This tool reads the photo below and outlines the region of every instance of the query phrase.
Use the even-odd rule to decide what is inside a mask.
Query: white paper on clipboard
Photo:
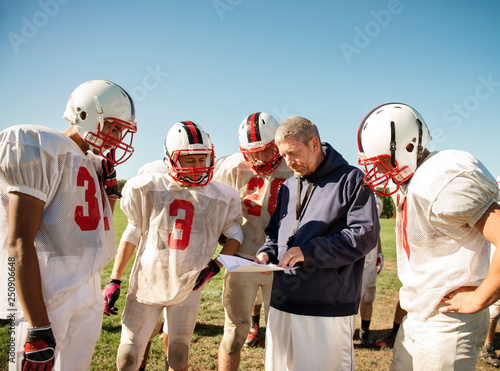
[[[285,268],[279,267],[274,264],[267,264],[267,265],[255,263],[249,260],[240,257],[221,254],[219,254],[217,258],[224,266],[228,271],[233,272],[260,272],[283,271],[291,271],[297,268]]]

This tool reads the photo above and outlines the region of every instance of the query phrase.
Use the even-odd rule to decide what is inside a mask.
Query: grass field
[[[223,334],[224,310],[221,301],[223,271],[211,280],[209,284],[203,288],[199,317],[192,340],[190,356],[190,370],[196,371],[217,370],[217,352]],[[379,275],[377,285],[377,295],[375,300],[371,327],[372,339],[376,339],[386,336],[392,328],[394,309],[398,299],[398,291],[400,283],[397,277],[396,264],[395,238],[392,220],[382,219],[381,223],[382,229],[381,233],[382,247],[385,259],[384,271]],[[119,344],[121,327],[120,322],[120,316],[104,316],[102,333],[95,349],[91,370],[114,370],[116,353]],[[385,370],[389,369],[392,357],[392,349],[361,348],[359,339],[354,338],[356,370],[362,371]],[[243,348],[241,356],[240,371],[264,370],[264,360],[265,348]],[[162,342],[157,337],[153,340],[147,370],[164,370],[164,355]],[[7,358],[9,339],[9,327],[5,325],[0,328],[0,370],[7,370]],[[122,294],[117,303],[120,315],[123,310],[129,275],[133,260],[131,260],[124,274],[122,282]],[[126,220],[121,210],[117,206],[114,217],[116,234],[118,241],[126,225]],[[110,274],[113,262],[110,262],[103,271],[102,278],[103,286]],[[476,369],[481,370],[495,369],[480,360]],[[495,338],[495,347],[500,348],[500,339]],[[358,317],[358,329],[360,323]]]

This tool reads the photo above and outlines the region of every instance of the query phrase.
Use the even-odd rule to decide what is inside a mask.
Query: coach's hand
[[[283,256],[278,264],[278,267],[286,268],[290,268],[294,266],[295,264],[306,261],[305,260],[305,258],[302,252],[300,247],[296,246],[294,246],[287,250],[283,255]]]
[[[261,253],[257,255],[254,260],[254,263],[266,265],[269,263],[269,255],[266,253]],[[264,271],[259,273],[266,275],[271,275],[272,272],[270,271]]]
[[[114,159],[115,153],[115,149],[111,149],[108,153],[105,160],[104,158],[102,161],[103,176],[104,182],[104,187],[108,196],[118,196],[118,198],[122,198],[121,192],[120,194],[116,176],[116,171],[113,164],[109,159]]]
[[[110,278],[106,283],[103,291],[103,295],[105,303],[104,310],[104,314],[108,315],[112,314],[114,315],[118,314],[118,308],[114,306],[120,295],[121,284],[121,280],[112,279]]]
[[[379,274],[381,273],[384,266],[384,257],[382,253],[378,253],[377,258],[376,264],[377,270],[378,268],[377,274]]]
[[[218,265],[215,260],[210,260],[210,261],[207,266],[200,273],[196,281],[196,283],[193,289],[195,291],[202,287],[205,284],[214,276],[221,271]]]
[[[45,370],[49,371],[52,370],[54,364],[56,343],[51,328],[50,322],[47,326],[40,327],[28,328],[26,341],[24,347],[24,355],[22,363],[22,371],[41,370]]]

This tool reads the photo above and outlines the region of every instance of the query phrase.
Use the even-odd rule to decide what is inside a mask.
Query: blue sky
[[[245,116],[256,111],[268,112],[281,121],[292,115],[304,116],[315,122],[324,141],[328,141],[354,165],[357,160],[356,128],[366,113],[379,104],[395,101],[410,104],[422,114],[434,137],[430,150],[451,148],[469,151],[482,161],[496,178],[500,173],[498,140],[500,134],[500,1],[365,0],[307,0],[196,0],[121,1],[111,0],[48,0],[32,1],[0,0],[0,99],[3,108],[0,129],[22,123],[45,125],[63,131],[68,123],[61,118],[69,95],[80,83],[93,79],[105,79],[118,83],[135,99],[139,131],[134,140],[135,152],[131,159],[117,168],[118,179],[132,178],[143,163],[163,158],[163,141],[168,130],[176,121],[191,120],[199,124],[211,135],[217,158],[238,151],[237,127]]]

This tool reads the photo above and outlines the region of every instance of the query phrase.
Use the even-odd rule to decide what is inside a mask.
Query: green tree
[[[126,180],[122,179],[118,180],[117,182],[119,189],[120,193],[121,192],[126,182]]]
[[[382,201],[383,203],[383,210],[381,216],[381,217],[389,219],[392,218],[396,211],[396,208],[391,196],[382,197],[377,195]]]

